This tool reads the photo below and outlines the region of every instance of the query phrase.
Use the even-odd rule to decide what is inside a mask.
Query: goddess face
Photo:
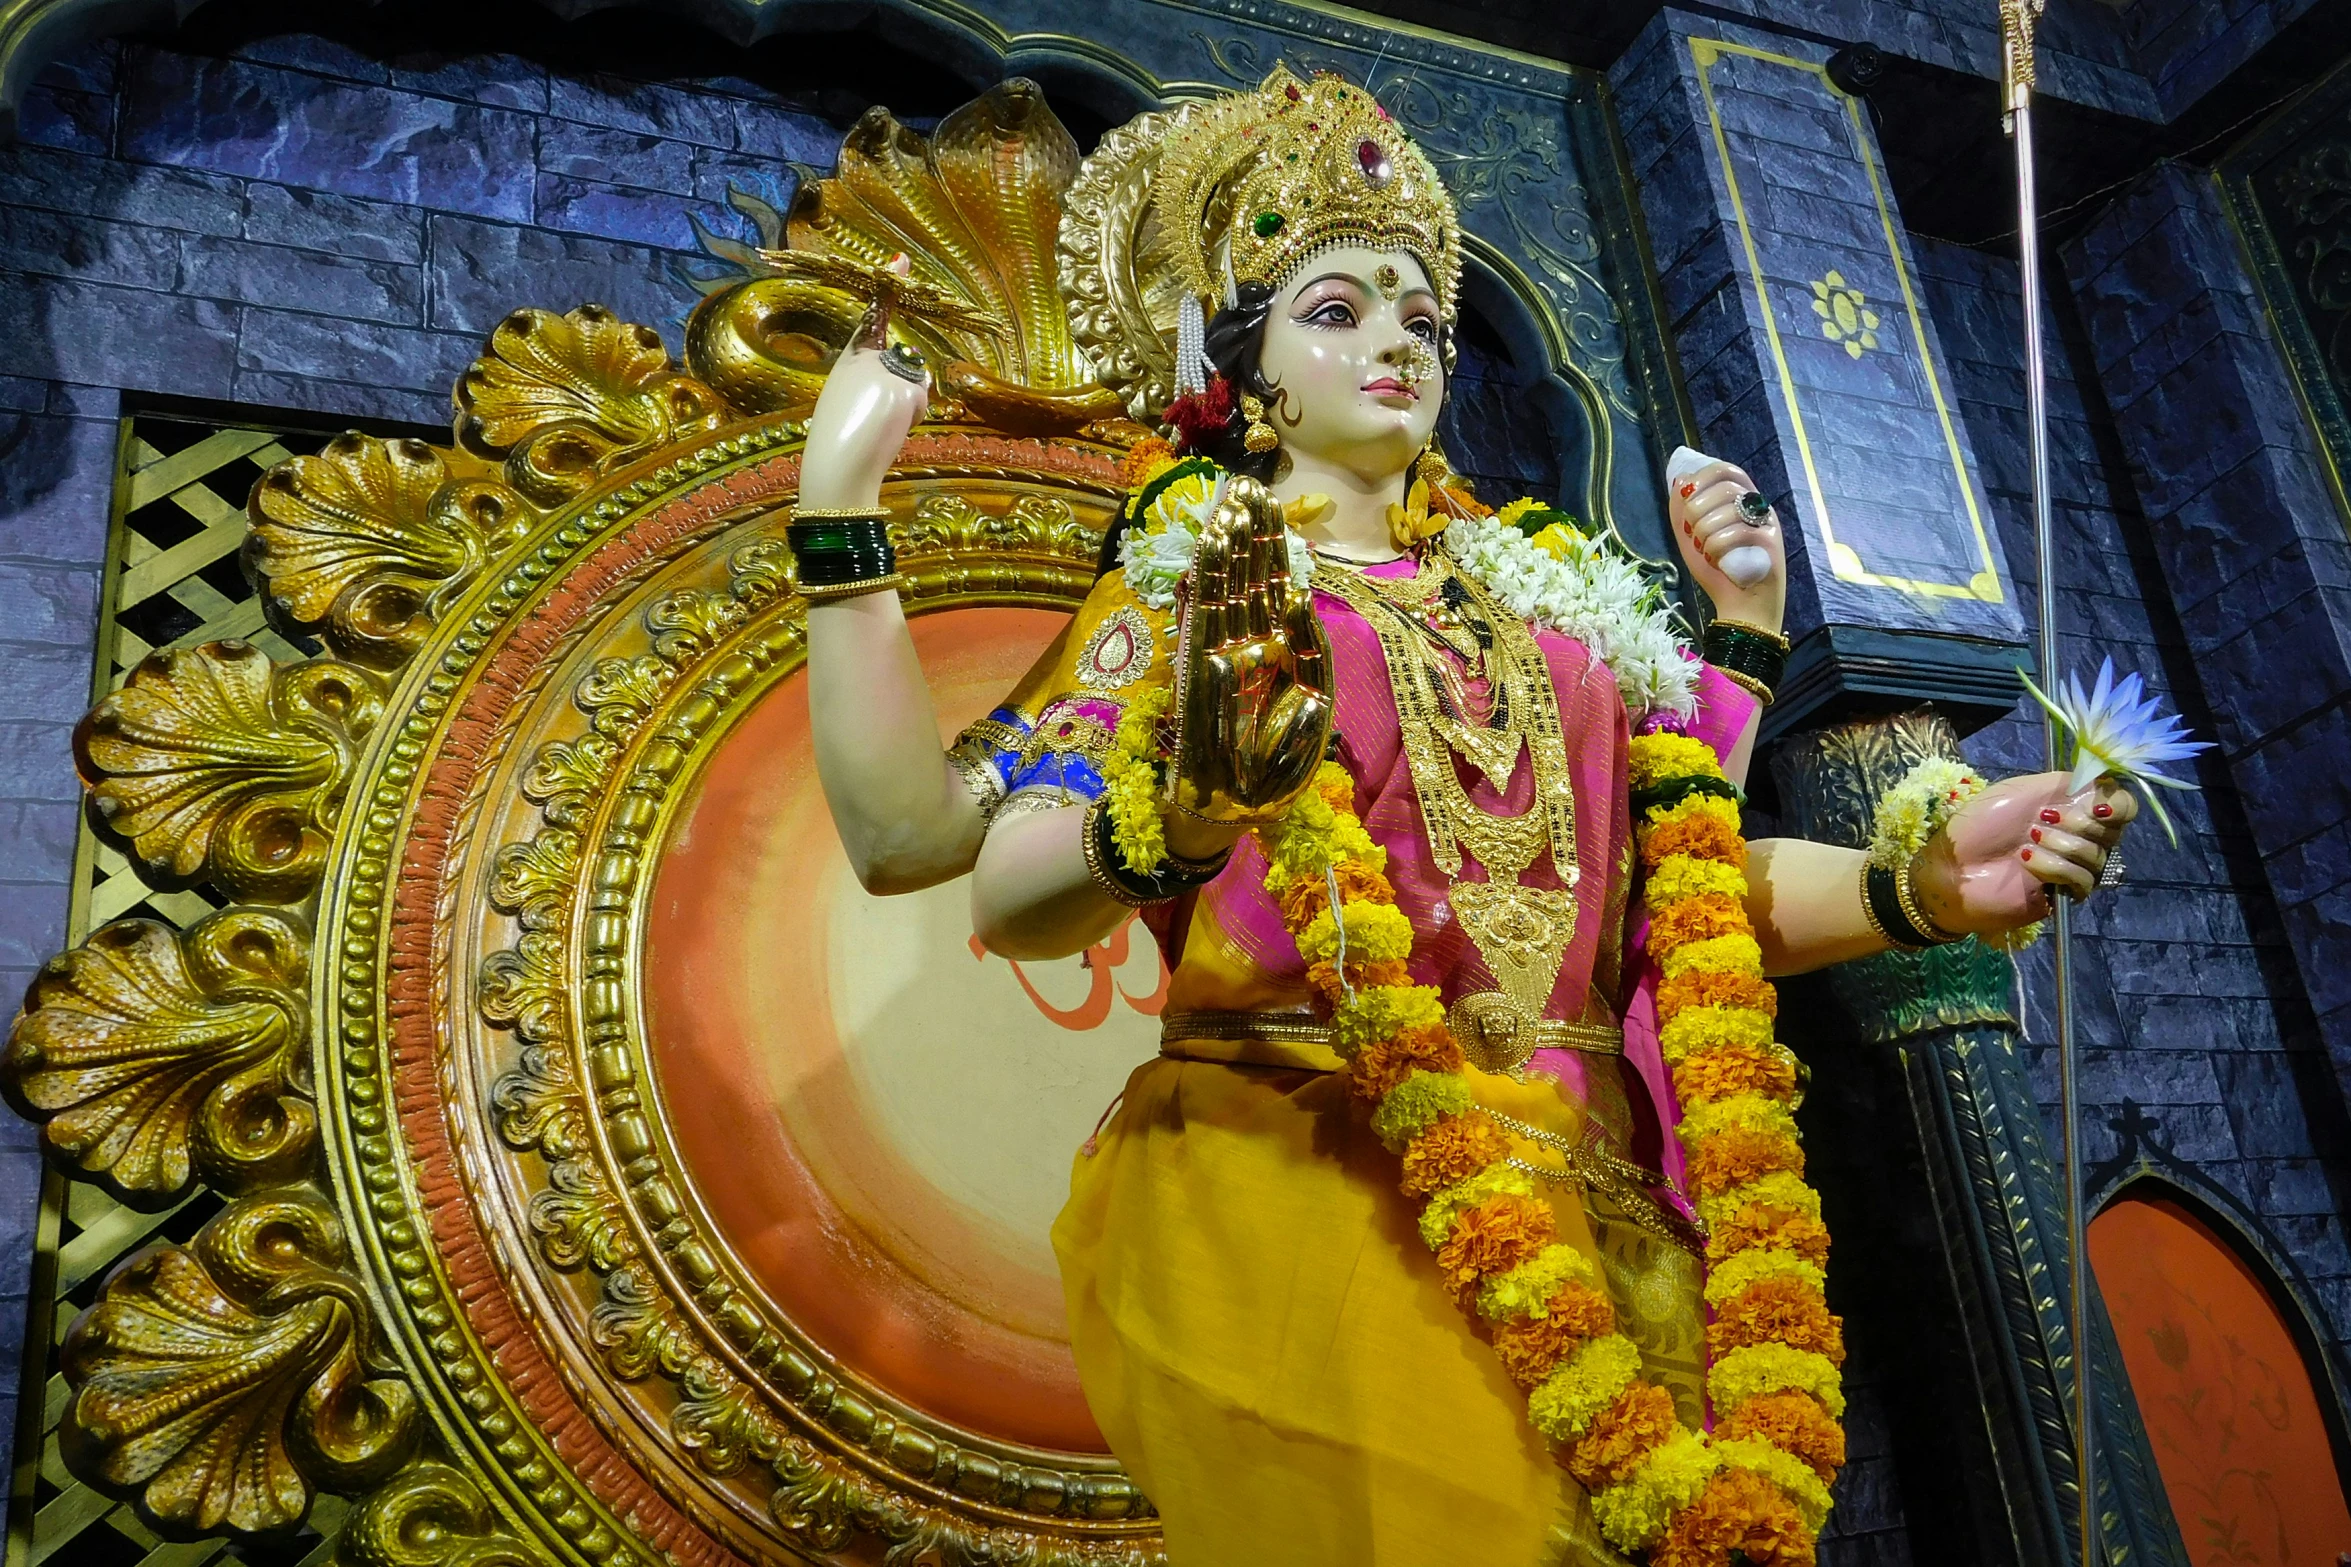
[[[1259,356],[1263,377],[1277,391],[1268,408],[1287,450],[1375,482],[1402,473],[1430,439],[1443,401],[1444,374],[1439,360],[1439,304],[1421,262],[1409,253],[1346,245],[1318,254],[1274,297]]]

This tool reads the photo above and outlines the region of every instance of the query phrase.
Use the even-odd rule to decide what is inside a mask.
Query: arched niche
[[[2347,1445],[2340,1368],[2313,1328],[2314,1315],[2300,1274],[2230,1197],[2183,1171],[2184,1179],[2144,1172],[2124,1183],[2101,1204],[2088,1232],[2091,1262],[2154,1457],[2183,1539],[2196,1559],[2251,1563],[2328,1562],[2351,1548],[2351,1445]]]

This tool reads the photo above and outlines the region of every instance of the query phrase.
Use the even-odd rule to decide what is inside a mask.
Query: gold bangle
[[[1912,860],[1904,860],[1894,868],[1896,900],[1903,913],[1917,931],[1940,944],[1954,943],[1965,938],[1947,931],[1926,917],[1916,900],[1912,877]]]
[[[1772,705],[1775,699],[1773,690],[1751,675],[1719,665],[1711,665],[1715,671],[1750,693],[1764,706]]]
[[[885,576],[829,585],[802,584],[799,589],[802,598],[811,605],[865,596],[886,591],[894,591],[903,586],[904,578],[901,573],[893,572]]]
[[[866,507],[815,508],[795,505],[789,515],[789,521],[848,521],[855,520],[886,521],[891,514],[888,508],[880,506]]]
[[[1709,624],[1716,627],[1742,631],[1765,639],[1774,644],[1783,655],[1791,650],[1791,644],[1785,636],[1745,622],[1723,618],[1717,618]]]
[[[1085,813],[1081,827],[1081,841],[1084,863],[1090,879],[1108,897],[1125,907],[1141,909],[1150,901],[1113,875],[1103,861],[1101,853],[1101,819],[1109,805],[1109,795],[1096,796]]]

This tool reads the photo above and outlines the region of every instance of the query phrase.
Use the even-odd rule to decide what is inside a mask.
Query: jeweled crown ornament
[[[1303,79],[1279,67],[1257,90],[1232,96],[1175,130],[1160,160],[1156,197],[1161,219],[1178,238],[1175,258],[1188,296],[1204,313],[1227,301],[1240,284],[1280,285],[1316,253],[1344,243],[1406,251],[1420,258],[1437,293],[1441,315],[1452,319],[1461,268],[1460,232],[1455,208],[1432,164],[1368,91],[1329,73]]]
[[[1349,242],[1408,252],[1422,261],[1447,321],[1455,315],[1463,246],[1457,214],[1433,164],[1368,91],[1332,74],[1304,78],[1279,67],[1254,90],[1144,114],[1106,134],[1069,187],[1056,247],[1060,281],[1075,338],[1103,383],[1124,397],[1134,418],[1154,422],[1175,397],[1206,384],[1205,320],[1247,283],[1280,285],[1321,250]]]

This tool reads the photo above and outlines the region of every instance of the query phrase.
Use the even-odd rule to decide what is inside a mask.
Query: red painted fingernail
[[[2040,818],[2044,823],[2055,824],[2061,820],[2060,813],[2054,809],[2043,809],[2040,813]]]
[[[2020,852],[2021,860],[2030,861],[2032,857],[2032,851],[2029,849],[2025,849]]]
[[[2093,816],[2102,819],[2110,818],[2113,814],[2113,809],[2111,805],[2101,803],[2093,806]]]
[[[2042,831],[2038,828],[2033,828],[2030,833],[2030,838],[2034,843],[2038,843],[2042,841]]]
[[[1679,492],[1683,498],[1688,499],[1694,495],[1696,486],[1694,482],[1684,482]]]

